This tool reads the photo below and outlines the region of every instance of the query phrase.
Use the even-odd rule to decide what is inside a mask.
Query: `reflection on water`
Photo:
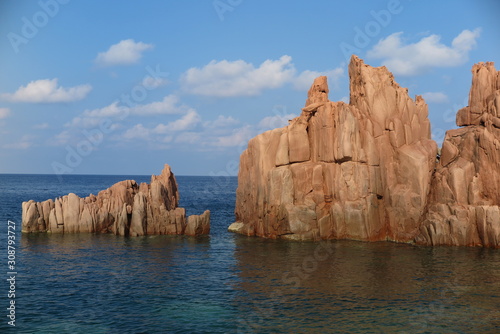
[[[328,332],[417,333],[433,332],[448,333],[495,333],[500,325],[499,310],[500,253],[491,249],[441,247],[433,248],[387,243],[338,242],[302,243],[256,239],[227,234],[225,238],[189,238],[174,236],[157,236],[126,238],[109,235],[33,235],[23,235],[21,242],[19,297],[19,327],[45,332],[111,332],[116,331],[137,332],[145,329],[159,331],[170,328],[171,332],[248,333]]]
[[[241,291],[233,301],[239,311],[238,325],[244,331],[266,332],[271,330],[281,332],[372,332],[377,333],[400,332],[447,332],[451,333],[478,332],[493,332],[500,327],[500,256],[498,251],[485,249],[445,248],[432,248],[386,243],[335,242],[311,243],[293,243],[237,238],[235,254],[240,281],[235,288]]]
[[[30,266],[21,266],[19,270],[27,280],[20,289],[19,306],[19,328],[35,328],[39,331],[104,332],[114,331],[137,332],[147,330],[162,332],[164,328],[190,332],[200,328],[200,323],[209,317],[212,329],[225,328],[228,320],[233,317],[224,305],[227,287],[221,284],[228,278],[227,260],[216,260],[222,255],[227,258],[228,251],[211,242],[208,237],[190,238],[174,236],[155,236],[128,238],[106,235],[81,234],[77,235],[55,235],[32,234],[23,236],[21,243],[23,254],[21,262]],[[200,315],[204,317],[193,322]]]

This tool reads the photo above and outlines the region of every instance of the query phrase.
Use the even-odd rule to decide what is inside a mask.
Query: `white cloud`
[[[162,101],[153,102],[148,104],[142,105],[138,105],[130,109],[130,113],[138,115],[150,115],[173,114],[180,114],[188,112],[190,108],[184,104],[180,104],[180,100],[178,96],[174,95],[166,95]]]
[[[31,135],[23,135],[17,142],[3,145],[3,148],[10,149],[22,150],[30,148],[34,145],[33,141],[37,138]]]
[[[7,118],[10,114],[11,113],[9,108],[0,108],[0,119],[3,119]]]
[[[219,116],[216,120],[202,122],[201,116],[193,109],[180,118],[165,124],[161,123],[151,127],[144,126],[143,124],[137,124],[113,138],[117,142],[134,142],[139,145],[147,144],[150,149],[164,149],[169,147],[161,144],[170,143],[174,143],[178,145],[186,145],[194,150],[208,150],[221,149],[243,145],[252,137],[256,134],[254,126],[246,125],[234,129],[234,125],[241,122],[231,117]]]
[[[441,92],[425,92],[427,93],[423,93],[422,95],[426,102],[431,103],[447,103],[449,100],[447,95]]]
[[[277,60],[266,60],[258,67],[255,66],[242,60],[230,61],[225,60],[219,61],[214,60],[201,68],[190,68],[180,78],[182,90],[190,94],[217,97],[254,96],[261,94],[265,89],[273,89],[281,87],[286,84],[291,83],[295,89],[307,91],[316,77],[324,75],[328,76],[331,84],[335,86],[338,84],[338,79],[342,77],[344,73],[343,68],[338,68],[322,72],[306,70],[297,75],[297,71],[292,61],[292,57],[285,55]]]
[[[256,135],[255,127],[247,124],[245,124],[237,128],[234,127],[241,122],[231,117],[227,117],[220,114],[216,120],[203,122],[197,131],[187,131],[179,132],[175,140],[176,143],[189,145],[196,144],[196,146],[192,149],[206,151],[223,149],[245,145],[249,139]]]
[[[235,147],[245,145],[255,134],[251,126],[247,125],[240,128],[234,129],[229,135],[216,137],[212,145],[218,147]]]
[[[480,37],[481,29],[477,28],[473,31],[467,30],[463,30],[458,36],[453,39],[452,43],[452,47],[456,50],[464,52],[467,52],[473,49],[476,45],[476,39]]]
[[[165,125],[161,124],[154,128],[147,128],[141,124],[137,124],[124,132],[121,136],[116,138],[119,140],[125,139],[126,140],[137,140],[137,139],[153,143],[158,142],[167,143],[172,141],[174,136],[170,135],[166,136],[161,135],[167,133],[164,129]]]
[[[248,141],[259,133],[270,128],[280,127],[288,124],[288,120],[297,116],[293,114],[279,115],[264,118],[258,125],[253,125],[245,124],[235,127],[242,122],[230,116],[219,115],[215,120],[207,121],[203,121],[200,115],[193,108],[181,117],[170,122],[147,126],[142,123],[136,124],[120,134],[113,137],[114,141],[123,144],[141,146],[147,145],[148,149],[160,150],[172,148],[172,144],[179,148],[187,147],[192,150],[197,151],[215,151],[230,149],[234,147],[243,147],[247,145]]]
[[[431,35],[422,39],[418,42],[405,45],[402,36],[402,32],[395,33],[379,41],[367,54],[367,58],[383,59],[382,63],[391,71],[397,75],[408,75],[408,76],[420,74],[433,67],[449,67],[461,65],[468,60],[468,54],[476,45],[476,39],[480,37],[480,28],[473,31],[467,30],[462,31],[458,36],[454,38],[450,46],[441,43],[439,35]]]
[[[96,64],[103,66],[124,65],[128,65],[136,63],[140,60],[144,51],[152,49],[154,47],[152,44],[148,44],[141,42],[136,42],[132,39],[126,39],[128,40],[123,40],[118,43],[113,45],[105,52],[99,53],[95,60]]]
[[[151,130],[146,128],[141,124],[136,124],[135,126],[125,131],[125,133],[121,136],[125,139],[131,140],[134,139],[140,139],[147,140],[150,138]]]
[[[206,128],[212,129],[216,129],[225,127],[235,125],[239,123],[239,121],[230,116],[227,117],[219,114],[218,118],[213,121],[207,121],[202,124]]]
[[[112,122],[106,126],[112,131],[122,128],[121,132],[109,137],[113,141],[120,143],[126,142],[138,145],[146,144],[149,149],[165,149],[170,147],[164,144],[173,142],[179,136],[178,143],[188,143],[185,133],[197,128],[203,129],[202,119],[195,109],[181,103],[179,98],[175,95],[167,95],[162,100],[146,104],[138,105],[128,108],[116,101],[105,107],[85,111],[65,124],[66,130],[53,137],[47,142],[51,145],[62,145],[74,141],[83,134],[81,129],[99,129],[104,122]],[[179,115],[170,122],[157,124],[153,126],[142,123],[131,125],[128,115],[152,116],[163,115]],[[219,116],[217,120],[210,124],[215,125],[232,124],[238,122],[230,117]]]
[[[9,149],[14,149],[18,150],[27,149],[31,147],[32,147],[33,143],[32,142],[22,141],[20,142],[8,144],[3,145],[4,148]]]
[[[277,60],[266,60],[257,68],[253,65],[242,60],[232,61],[223,60],[218,62],[214,60],[202,68],[189,68],[181,77],[181,85],[183,90],[189,93],[198,95],[222,97],[243,96],[254,96],[259,94],[265,89],[271,89],[280,87],[291,80],[294,76],[296,71],[292,63],[292,58],[286,55]]]
[[[192,110],[191,110],[181,118],[177,120],[170,122],[165,126],[165,130],[170,131],[176,132],[179,131],[184,131],[190,129],[191,129],[201,121],[201,119],[199,115],[196,111]]]
[[[258,127],[262,130],[266,130],[278,128],[283,127],[289,124],[289,122],[288,121],[296,117],[297,117],[297,115],[290,113],[291,114],[270,116],[266,117],[259,122]]]
[[[114,117],[119,116],[123,118],[129,114],[140,115],[144,116],[147,115],[157,115],[180,114],[186,113],[191,109],[187,106],[179,103],[179,98],[174,95],[169,95],[162,98],[164,100],[152,102],[148,104],[139,104],[130,108],[119,105],[119,101],[116,101],[105,107],[92,110],[87,110],[83,112],[83,116],[90,117],[97,117],[101,118],[106,117]]]
[[[102,108],[99,108],[91,110],[86,110],[81,114],[79,116],[75,117],[69,122],[65,124],[65,127],[85,128],[86,129],[99,127],[102,122],[104,118],[122,117],[126,116],[128,112],[126,108],[118,105],[119,101],[116,101],[111,104]]]
[[[174,137],[175,136],[169,135],[167,136],[166,136],[162,138],[160,138],[160,142],[163,143],[169,143],[173,141]]]
[[[37,124],[32,127],[35,129],[45,129],[49,128],[49,124],[45,122],[46,123],[43,123]]]
[[[198,144],[202,143],[202,137],[201,133],[193,132],[182,132],[176,137],[175,141],[176,143],[185,144]]]
[[[307,70],[300,73],[297,77],[293,79],[293,83],[295,90],[301,90],[306,91],[310,88],[314,81],[314,79],[320,76],[327,76],[328,78],[329,85],[334,87],[338,86],[339,80],[344,74],[344,70],[341,68],[334,68],[336,69],[320,72]]]
[[[156,141],[169,142],[173,140],[173,136],[176,132],[180,132],[191,129],[201,122],[201,118],[195,110],[191,110],[177,120],[164,124],[161,123],[152,128],[148,128],[141,124],[137,124],[131,128],[126,130],[118,139],[122,138],[126,140],[132,140],[139,139],[152,142]]]
[[[184,104],[180,104],[179,98],[175,95],[168,95],[163,98],[163,100],[141,105],[140,104],[130,108],[123,106],[121,106],[119,101],[116,101],[105,107],[91,110],[87,110],[64,125],[67,127],[91,128],[99,126],[104,118],[123,120],[129,115],[138,115],[145,116],[160,115],[183,114],[187,114],[193,110],[193,109]]]
[[[96,128],[101,124],[102,120],[103,119],[93,117],[77,116],[72,119],[71,122],[66,123],[64,126],[68,128],[81,128],[85,129]]]
[[[32,81],[25,86],[21,86],[15,93],[5,93],[1,95],[2,98],[12,102],[43,103],[71,102],[81,100],[86,97],[88,93],[92,90],[92,86],[88,84],[65,88],[57,85],[59,79],[55,78],[53,79],[45,79]]]
[[[169,132],[169,129],[167,125],[160,123],[154,128],[150,130],[152,133],[161,134],[165,134]]]
[[[85,110],[83,113],[84,116],[91,117],[112,117],[117,116],[126,112],[126,107],[120,106],[118,105],[119,101],[116,101],[111,104],[105,107],[91,110]]]
[[[72,136],[71,137],[71,133],[69,130],[65,130],[54,136],[47,141],[48,144],[54,146],[61,146],[69,143],[70,140]]]
[[[169,81],[163,78],[148,76],[147,76],[143,79],[142,84],[146,89],[153,89],[157,88],[161,86],[167,85],[169,82]]]

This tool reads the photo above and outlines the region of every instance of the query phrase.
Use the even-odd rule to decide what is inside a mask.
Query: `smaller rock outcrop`
[[[432,181],[429,208],[421,227],[421,233],[416,239],[417,243],[436,245],[479,246],[498,248],[500,244],[500,175],[499,171],[500,161],[500,71],[496,71],[493,62],[475,64],[472,69],[473,74],[468,106],[458,111],[456,121],[461,128],[447,131],[443,144],[441,156]]]
[[[178,207],[179,197],[177,183],[169,165],[166,164],[162,172],[159,176],[152,175],[150,184],[143,183],[139,184],[132,180],[121,181],[107,189],[99,192],[97,196],[93,195],[83,198],[71,193],[65,196],[40,202],[30,201],[22,203],[22,231],[27,233],[34,232],[66,233],[110,233],[126,236],[136,236],[160,234],[181,235],[185,234],[192,236],[208,234],[210,230],[210,213],[207,209],[203,214],[186,217],[185,209]]]

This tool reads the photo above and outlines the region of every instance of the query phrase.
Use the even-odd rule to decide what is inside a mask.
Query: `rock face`
[[[208,234],[210,230],[210,211],[206,211],[201,215],[190,216],[186,219],[185,209],[178,207],[179,195],[176,180],[169,166],[166,164],[160,176],[153,175],[150,184],[143,183],[139,184],[132,180],[121,181],[107,189],[99,192],[97,196],[91,195],[85,198],[81,198],[72,193],[66,196],[41,202],[30,201],[22,203],[22,232],[78,233],[112,233],[117,235],[134,236],[157,234],[197,235]]]
[[[446,132],[440,160],[432,182],[429,209],[421,228],[421,234],[417,239],[418,243],[437,245],[480,245],[488,247],[500,247],[500,241],[500,133],[500,72],[496,71],[493,62],[475,64],[472,69],[473,77],[468,106],[458,111],[456,125],[464,127]]]
[[[237,222],[230,226],[229,230],[244,234],[272,238],[283,238],[299,240],[316,239],[392,240],[402,242],[412,241],[419,232],[420,223],[428,203],[431,180],[436,161],[437,146],[430,138],[430,127],[426,102],[419,96],[414,100],[409,97],[407,90],[396,83],[393,76],[385,67],[375,68],[365,65],[361,59],[353,56],[349,65],[350,87],[350,104],[329,101],[326,76],[317,78],[308,93],[308,98],[300,116],[292,120],[288,126],[263,133],[250,140],[248,147],[241,155],[235,213]]]
[[[413,101],[408,95],[406,89],[400,87],[385,67],[372,68],[354,55],[349,66],[350,84],[350,104],[329,101],[326,77],[317,78],[309,91],[307,101],[300,116],[290,121],[288,126],[263,133],[252,139],[241,156],[235,213],[237,221],[230,226],[228,230],[252,236],[301,240],[334,239],[350,239],[370,241],[387,240],[432,245],[482,246],[500,248],[500,74],[491,63],[478,63],[472,69],[473,77],[468,106],[457,112],[457,125],[463,128],[447,131],[439,159],[436,163],[436,143],[430,139],[430,125],[427,115],[427,105],[419,95]]]

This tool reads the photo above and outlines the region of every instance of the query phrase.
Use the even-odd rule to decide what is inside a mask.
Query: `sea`
[[[350,241],[294,242],[247,237],[230,233],[226,229],[234,220],[235,191],[238,183],[235,177],[177,176],[180,194],[180,206],[185,207],[189,215],[211,210],[211,235],[201,237],[167,236],[126,237],[100,234],[51,235],[21,233],[21,203],[30,199],[41,201],[73,192],[80,196],[95,194],[121,180],[133,179],[139,182],[150,182],[150,176],[68,175],[60,179],[53,175],[22,175],[2,174],[0,181],[0,333],[324,333],[500,333],[500,250],[458,247],[424,247],[386,242],[371,243]]]

